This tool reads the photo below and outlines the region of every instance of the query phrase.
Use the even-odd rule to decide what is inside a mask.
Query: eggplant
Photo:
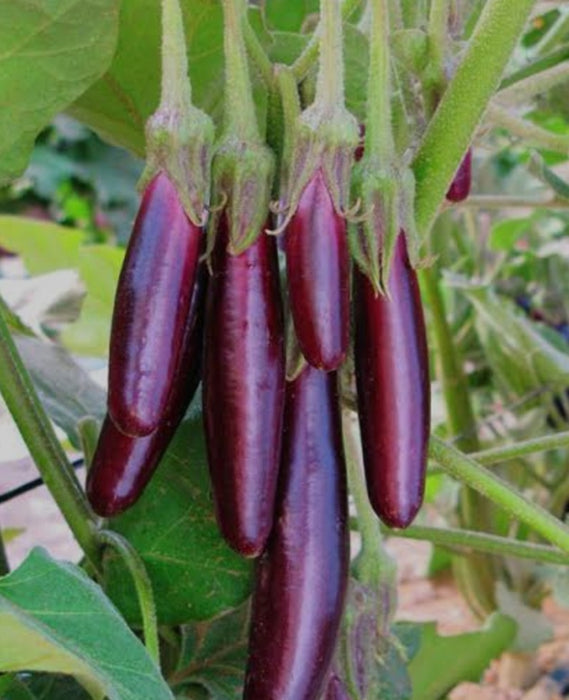
[[[355,365],[359,419],[367,487],[371,505],[383,522],[391,527],[404,528],[411,523],[422,503],[425,483],[430,417],[430,391],[428,353],[424,318],[416,272],[410,265],[404,232],[398,235],[390,271],[387,294],[376,294],[368,278],[359,269],[354,272]]]
[[[243,699],[248,700],[312,700],[318,698],[328,676],[343,610],[349,568],[349,540],[345,464],[343,450],[336,373],[327,373],[308,366],[287,386],[282,459],[275,523],[265,552],[259,561],[253,598],[248,660]]]

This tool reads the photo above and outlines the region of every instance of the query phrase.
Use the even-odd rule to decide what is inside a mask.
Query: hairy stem
[[[395,537],[429,541],[433,544],[451,549],[455,551],[459,549],[462,554],[469,554],[473,551],[483,552],[496,555],[517,557],[547,563],[569,565],[569,557],[567,553],[553,547],[527,542],[523,542],[482,532],[458,529],[415,526],[411,526],[404,530],[390,530],[386,527],[382,528],[385,533]]]
[[[443,467],[448,473],[490,499],[514,518],[522,522],[567,553],[569,553],[569,528],[559,520],[538,505],[516,491],[509,484],[490,472],[475,461],[439,439],[432,436],[429,449],[430,457]]]
[[[94,517],[87,503],[74,471],[63,450],[33,386],[30,376],[19,355],[7,326],[4,302],[0,300],[0,392],[44,481],[80,546],[92,563],[96,564],[100,558],[95,534],[96,530]]]
[[[103,530],[98,535],[98,540],[103,544],[112,547],[121,556],[131,575],[134,583],[140,608],[145,645],[149,654],[158,665],[160,660],[156,611],[152,586],[144,564],[138,553],[130,543],[124,537],[113,531]]]
[[[463,58],[447,88],[424,135],[413,164],[417,184],[416,203],[416,218],[419,232],[424,235],[430,230],[453,177],[471,142],[489,101],[497,88],[508,60],[524,27],[535,0],[488,0]]]

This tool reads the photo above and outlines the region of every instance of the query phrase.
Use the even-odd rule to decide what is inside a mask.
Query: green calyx
[[[354,178],[354,195],[359,199],[362,214],[358,221],[350,226],[350,248],[354,259],[362,271],[368,278],[377,294],[387,294],[390,269],[396,242],[400,233],[406,236],[410,263],[415,267],[418,262],[419,245],[413,211],[414,201],[414,179],[412,171],[408,168],[398,171],[394,168],[375,171],[367,166],[365,160]]]
[[[248,248],[264,230],[268,215],[272,185],[275,168],[275,159],[269,148],[262,144],[244,142],[231,135],[220,146],[214,155],[213,166],[214,193],[220,204],[219,208],[213,210],[212,230],[215,231],[217,221],[223,209],[228,220],[229,230],[229,252],[233,255],[238,255]]]
[[[187,105],[182,111],[173,109],[166,105],[159,108],[149,119],[146,126],[147,154],[147,163],[139,184],[143,189],[157,173],[162,170],[166,172],[176,187],[182,204],[190,220],[197,226],[203,226],[206,221],[210,195],[211,161],[214,136],[214,125],[209,116],[192,105]]]
[[[314,104],[303,112],[296,120],[293,136],[293,144],[289,162],[284,164],[285,178],[285,188],[281,198],[281,206],[287,212],[285,220],[281,228],[284,228],[297,209],[302,192],[317,170],[321,169],[336,212],[343,216],[349,204],[350,180],[355,150],[359,142],[359,132],[356,119],[344,107],[339,107],[330,114],[323,112]]]

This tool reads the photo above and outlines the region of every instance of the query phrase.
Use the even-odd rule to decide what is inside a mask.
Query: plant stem
[[[538,74],[561,63],[569,58],[569,45],[566,44],[548,55],[538,59],[509,75],[501,82],[500,89],[503,90],[520,81],[533,75]]]
[[[249,22],[246,15],[243,25],[243,30],[246,47],[249,55],[259,71],[267,87],[271,86],[273,82],[273,66],[255,31]]]
[[[156,611],[152,586],[144,564],[138,553],[127,539],[115,532],[104,530],[98,533],[100,543],[111,547],[116,550],[123,560],[131,575],[134,583],[140,608],[145,645],[151,658],[159,665],[160,659]]]
[[[413,164],[417,184],[416,205],[416,218],[419,232],[424,235],[430,230],[453,177],[472,140],[487,104],[498,86],[504,69],[522,31],[535,0],[488,0],[464,56],[454,76],[450,82],[424,135]]]
[[[381,586],[389,588],[395,586],[395,564],[384,548],[380,524],[378,519],[370,504],[362,464],[360,444],[355,435],[357,424],[354,412],[344,411],[342,420],[344,444],[345,448],[349,487],[356,509],[359,530],[362,542],[361,552],[358,558],[358,578],[363,582],[378,588]],[[396,593],[394,589],[389,599],[395,600]]]
[[[183,20],[179,0],[162,0],[162,67],[161,90],[161,106],[178,110],[182,115],[192,102],[191,84],[188,78],[188,65]]]
[[[320,14],[319,35],[320,39],[319,66],[316,88],[315,102],[320,105],[324,114],[333,114],[338,107],[344,105],[344,77],[342,31],[342,19],[340,7],[340,0],[320,0]]]
[[[225,134],[237,135],[241,141],[252,143],[261,143],[258,127],[247,61],[247,56],[244,46],[243,29],[245,10],[245,3],[241,0],[223,0],[224,26],[225,80],[225,105],[224,109],[225,121],[224,126]]]
[[[569,554],[569,528],[556,518],[542,508],[514,490],[511,485],[494,475],[472,459],[435,437],[431,437],[429,450],[430,456],[451,475],[487,497],[507,512],[514,518],[524,523],[565,552]]]
[[[544,94],[550,89],[569,79],[569,61],[565,60],[559,64],[523,79],[498,92],[495,99],[503,106],[514,106],[521,104],[529,103],[533,97],[540,94]]]
[[[381,528],[385,534],[395,537],[429,541],[433,544],[453,549],[466,550],[461,553],[468,554],[473,550],[503,556],[511,556],[549,563],[569,565],[569,557],[567,553],[553,547],[526,542],[517,541],[510,538],[502,537],[477,531],[448,528],[443,529],[434,527],[411,526],[404,530],[390,530],[385,527]]]
[[[431,319],[432,337],[434,341],[439,369],[437,373],[441,381],[445,401],[448,431],[451,436],[459,436],[457,443],[462,451],[471,452],[477,450],[479,446],[476,431],[476,425],[469,395],[468,386],[454,343],[451,330],[447,321],[443,298],[440,287],[437,271],[433,268],[426,268],[420,271],[422,286],[427,301]]]
[[[302,81],[306,76],[318,58],[320,39],[321,25],[318,25],[305,48],[301,54],[292,65],[293,72],[298,82]],[[347,19],[355,10],[360,4],[362,0],[343,0],[341,11],[342,20]]]
[[[569,200],[564,200],[560,198],[530,198],[510,196],[480,195],[472,195],[466,200],[456,205],[464,208],[483,209],[502,209],[515,208],[532,209],[536,208],[557,209],[565,209],[569,208]]]
[[[433,103],[429,113],[433,112],[439,97],[443,90],[445,82],[444,64],[448,39],[448,28],[450,4],[450,0],[432,0],[429,15],[428,30],[429,62],[430,92],[439,94],[432,95]]]
[[[393,165],[395,153],[391,105],[391,72],[389,38],[390,34],[389,21],[389,13],[387,0],[371,0],[371,8],[370,57],[369,68],[365,146],[366,159],[371,163],[383,168],[388,168]]]
[[[451,436],[458,436],[457,444],[466,452],[476,451],[479,447],[475,420],[472,408],[468,386],[447,319],[437,271],[428,268],[421,271],[422,288],[426,295],[430,311],[432,334],[435,343],[439,377],[442,385],[445,401],[448,431]],[[480,617],[487,615],[494,607],[494,577],[492,563],[487,556],[478,555],[469,559],[460,558],[453,563],[458,584],[471,608]],[[459,513],[462,526],[467,529],[488,530],[488,504],[483,501],[479,495],[464,485],[460,493],[460,504]]]
[[[484,465],[491,465],[528,455],[555,449],[565,448],[569,448],[569,430],[555,434],[528,440],[510,445],[497,447],[474,453],[470,455],[477,463]]]
[[[95,533],[96,529],[94,517],[86,501],[73,469],[64,452],[36,393],[29,375],[17,351],[5,320],[5,310],[4,303],[0,298],[0,392],[46,485],[78,542],[84,552],[95,566],[99,560],[99,554]]]
[[[533,123],[511,114],[508,110],[496,103],[490,103],[485,118],[491,122],[495,127],[502,127],[506,129],[513,135],[524,140],[524,145],[547,149],[565,154],[569,153],[569,136],[565,135],[556,134]]]

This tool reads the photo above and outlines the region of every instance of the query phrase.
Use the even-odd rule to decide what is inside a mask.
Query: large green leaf
[[[164,624],[177,624],[193,621],[209,619],[238,605],[248,596],[251,588],[252,562],[239,556],[226,545],[219,534],[212,506],[201,416],[183,423],[152,481],[138,503],[124,514],[111,521],[111,526],[126,537],[135,546],[146,566],[154,587],[159,620]],[[120,558],[111,551],[106,560],[106,590],[130,623],[139,623],[139,612],[132,582]]]
[[[0,638],[10,642],[0,644],[0,671],[9,672],[24,670],[57,672],[73,675],[97,700],[106,697],[110,700],[172,700],[173,696],[152,659],[98,586],[87,577],[82,570],[71,564],[54,561],[43,549],[34,550],[17,570],[0,580]]]
[[[516,636],[516,623],[508,616],[494,612],[482,629],[476,632],[452,636],[438,636],[435,623],[424,623],[419,651],[412,659],[409,668],[413,689],[413,700],[440,700],[457,684],[464,681],[478,681],[484,670],[490,662],[508,648]]]
[[[26,166],[35,138],[41,129],[58,113],[79,97],[85,90],[107,70],[116,46],[119,0],[0,0],[0,185],[20,174]]]
[[[33,275],[40,274],[63,268],[77,269],[85,285],[87,293],[79,321],[66,328],[63,333],[63,343],[71,350],[79,354],[105,356],[108,351],[111,318],[115,292],[124,254],[122,249],[107,245],[85,245],[85,232],[46,222],[12,216],[0,216],[0,245],[21,255],[29,272]]]
[[[160,4],[154,0],[122,0],[120,16],[118,49],[109,71],[75,102],[69,111],[74,116],[94,129],[105,139],[140,155],[144,155],[144,124],[158,104],[160,81]],[[184,0],[183,5],[186,37],[188,42],[190,75],[195,103],[213,115],[218,116],[222,100],[223,60],[222,9],[220,3],[209,0]]]

